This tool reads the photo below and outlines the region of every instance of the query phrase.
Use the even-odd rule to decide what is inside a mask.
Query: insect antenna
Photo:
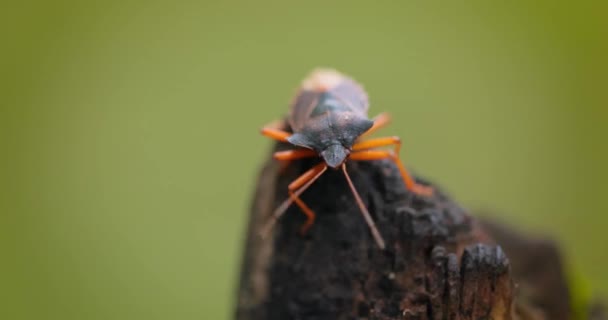
[[[262,228],[260,234],[263,238],[267,237],[270,232],[278,220],[287,210],[291,204],[295,201],[294,199],[302,193],[309,187],[327,170],[327,165],[325,167],[291,195],[279,206],[275,210],[272,215],[270,219]]]
[[[365,206],[360,196],[356,190],[352,181],[348,173],[346,167],[345,162],[342,166],[343,171],[351,190],[355,197],[357,203],[368,225],[375,240],[380,248],[383,249],[385,248],[385,244],[369,212]]]

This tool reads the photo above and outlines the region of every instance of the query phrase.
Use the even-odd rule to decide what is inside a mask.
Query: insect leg
[[[358,142],[352,146],[352,151],[359,151],[388,146],[395,146],[394,150],[396,154],[399,154],[401,146],[401,141],[399,137],[394,136],[390,137],[376,138]]]
[[[309,149],[296,149],[292,150],[282,151],[275,152],[273,156],[276,160],[285,161],[297,160],[298,159],[314,157],[318,155],[316,151]]]
[[[273,158],[280,161],[280,167],[279,171],[281,175],[288,167],[291,161],[304,158],[309,158],[314,157],[318,155],[314,150],[306,149],[293,149],[295,150],[279,151],[274,153]]]
[[[276,120],[266,125],[261,129],[261,133],[266,136],[279,141],[283,142],[287,142],[287,138],[292,135],[292,134],[284,130],[286,126],[286,122],[283,120]]]
[[[287,142],[287,138],[291,136],[292,134],[288,132],[278,129],[270,127],[263,127],[261,131],[262,134],[275,140],[277,140],[281,142]]]
[[[418,184],[415,181],[411,176],[401,161],[398,155],[392,150],[362,150],[353,152],[350,156],[350,160],[361,161],[387,159],[391,159],[398,167],[405,183],[407,189],[418,194],[422,195],[429,196],[433,194],[433,189],[434,188]],[[398,146],[400,142],[394,142]]]
[[[276,222],[285,212],[290,205],[294,202],[301,208],[307,217],[307,221],[301,228],[300,232],[305,233],[312,225],[315,219],[315,213],[298,197],[302,193],[328,169],[325,163],[320,163],[303,174],[295,180],[288,186],[289,194],[289,198],[284,201],[274,212],[271,218],[262,229],[262,236],[266,236],[270,231]]]
[[[374,122],[371,128],[366,131],[360,138],[362,138],[370,135],[376,131],[388,125],[391,121],[391,116],[387,113],[382,113],[378,115],[373,119]]]

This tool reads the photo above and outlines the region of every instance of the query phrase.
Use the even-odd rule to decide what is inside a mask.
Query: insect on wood
[[[387,113],[382,113],[370,120],[368,116],[369,103],[367,94],[359,83],[337,71],[332,69],[315,69],[308,77],[303,80],[291,104],[291,108],[287,118],[287,123],[280,121],[262,128],[262,134],[270,138],[293,145],[295,149],[273,153],[275,159],[287,162],[305,158],[320,157],[323,161],[311,168],[288,185],[289,196],[274,212],[270,220],[262,230],[262,235],[266,235],[279,218],[294,201],[308,218],[299,231],[304,234],[314,223],[316,214],[298,197],[329,168],[342,171],[366,222],[378,246],[384,250],[385,244],[370,214],[357,191],[347,171],[345,163],[349,161],[364,161],[390,159],[398,166],[407,190],[422,195],[432,195],[433,188],[417,184],[400,160],[399,155],[401,144],[400,138],[395,136],[378,138],[364,139],[369,135],[388,124],[391,119]],[[382,147],[395,147],[393,150],[377,149]],[[291,132],[286,131],[286,124],[291,128]]]

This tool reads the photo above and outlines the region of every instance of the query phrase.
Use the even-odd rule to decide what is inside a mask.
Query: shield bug
[[[407,189],[421,195],[431,195],[434,189],[416,183],[398,157],[401,144],[400,138],[395,136],[369,139],[364,138],[390,123],[390,116],[383,112],[371,120],[368,116],[369,103],[367,94],[361,85],[351,78],[333,69],[315,69],[304,79],[291,103],[291,108],[286,121],[279,121],[265,127],[260,131],[263,135],[278,141],[288,143],[295,147],[291,150],[275,152],[273,158],[282,161],[290,161],[306,158],[319,157],[323,160],[294,180],[288,187],[289,197],[274,212],[270,220],[262,230],[262,235],[266,234],[291,204],[295,202],[308,218],[300,230],[304,234],[313,224],[316,214],[298,197],[329,168],[342,171],[366,222],[378,246],[383,249],[385,244],[370,214],[357,191],[347,171],[346,161],[362,161],[390,159],[397,165]],[[394,150],[378,150],[378,148],[393,146]],[[292,132],[285,130],[287,124]]]

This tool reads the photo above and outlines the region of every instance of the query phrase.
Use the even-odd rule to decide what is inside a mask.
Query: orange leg
[[[352,149],[354,152],[359,151],[377,148],[387,146],[395,146],[395,154],[399,154],[401,146],[401,141],[399,137],[394,136],[392,137],[387,137],[370,139],[365,141],[358,142],[353,145]]]
[[[309,149],[295,149],[293,150],[282,151],[276,152],[274,153],[274,157],[276,160],[285,161],[297,160],[298,159],[314,157],[318,155],[316,151]]]
[[[291,136],[291,133],[282,130],[269,127],[264,127],[261,131],[262,134],[275,140],[277,140],[281,142],[287,142],[287,138]]]
[[[275,140],[282,142],[288,142],[287,139],[291,134],[291,133],[284,131],[285,125],[285,121],[281,120],[277,120],[270,123],[263,127],[261,131],[262,134]],[[279,171],[282,173],[287,167],[289,165],[290,159],[277,159],[282,161]],[[275,159],[287,157],[291,156],[288,151],[284,152],[279,152],[275,153]]]
[[[271,219],[262,230],[262,235],[268,234],[271,228],[293,202],[297,204],[307,217],[307,220],[300,230],[301,233],[306,233],[309,228],[311,227],[314,222],[316,215],[298,196],[302,193],[327,170],[327,166],[324,162],[317,165],[310,169],[295,180],[288,186],[289,194],[289,198],[284,201],[275,211]]]
[[[291,150],[275,152],[273,156],[275,159],[281,161],[279,171],[281,174],[287,169],[291,161],[304,158],[309,158],[314,157],[318,155],[314,150],[306,149],[295,149]]]
[[[391,122],[391,118],[389,114],[387,113],[381,113],[373,119],[374,123],[372,127],[362,135],[359,139],[363,138],[370,135],[376,131],[386,126]]]
[[[308,187],[315,180],[327,169],[326,163],[320,163],[303,174],[295,180],[288,186],[290,197],[302,210],[307,217],[307,220],[300,230],[301,234],[305,234],[312,225],[316,217],[315,213],[299,198],[299,193],[296,193],[296,191],[304,186]],[[304,191],[303,189],[300,193]]]
[[[400,139],[397,137],[387,137],[385,138],[379,138],[361,142],[354,145],[353,148],[353,152],[349,157],[351,160],[360,161],[385,159],[389,158],[397,165],[408,190],[412,191],[418,194],[429,196],[433,194],[433,189],[430,187],[421,185],[416,183],[400,160],[398,153],[400,149],[401,143]],[[368,150],[368,149],[386,146],[390,145],[394,145],[396,150]]]
[[[262,134],[273,139],[283,142],[287,142],[287,138],[292,134],[284,130],[285,126],[285,121],[281,120],[277,120],[270,123],[263,127],[261,131]]]

